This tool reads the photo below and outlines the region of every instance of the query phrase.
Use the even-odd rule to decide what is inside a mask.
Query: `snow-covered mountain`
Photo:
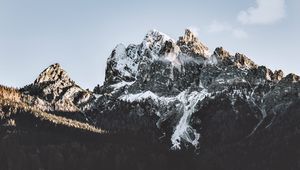
[[[155,114],[158,118],[156,126],[162,130],[164,134],[169,137],[172,144],[172,148],[177,149],[182,148],[182,144],[191,144],[198,148],[202,139],[201,131],[205,131],[210,129],[204,129],[202,116],[209,114],[213,115],[216,113],[208,113],[205,109],[211,105],[220,105],[219,100],[225,100],[230,108],[231,116],[227,119],[233,119],[231,126],[244,129],[243,134],[240,134],[240,138],[253,135],[257,130],[272,126],[272,122],[278,114],[283,114],[290,104],[298,100],[300,96],[299,85],[299,77],[293,74],[284,77],[283,72],[280,70],[273,72],[269,69],[263,66],[259,66],[244,55],[239,53],[232,55],[221,47],[216,48],[214,52],[210,55],[209,49],[204,45],[198,39],[190,30],[186,30],[184,36],[180,37],[177,42],[165,34],[153,29],[147,33],[141,44],[125,46],[121,44],[117,45],[108,59],[106,71],[106,76],[104,85],[96,91],[103,96],[98,99],[104,106],[95,105],[102,110],[110,109],[110,111],[124,106],[118,102],[124,102],[135,105],[128,112],[142,112],[137,114],[142,116],[146,114],[151,115]],[[162,127],[166,122],[168,123],[167,132]]]
[[[299,166],[296,159],[300,157],[298,149],[300,121],[299,113],[300,93],[300,77],[294,74],[285,75],[281,70],[272,71],[264,66],[260,66],[241,53],[232,54],[220,46],[211,52],[198,38],[192,31],[187,29],[177,41],[167,35],[156,30],[149,31],[139,44],[131,44],[127,46],[120,44],[115,47],[107,60],[104,85],[95,87],[93,93],[78,86],[58,64],[54,64],[45,69],[32,84],[20,89],[0,88],[0,124],[4,132],[3,139],[15,140],[14,135],[28,140],[25,134],[44,137],[33,137],[40,142],[47,143],[45,147],[54,152],[59,152],[54,157],[58,159],[63,158],[70,153],[54,139],[57,135],[69,136],[67,141],[59,141],[65,144],[77,140],[80,144],[75,146],[78,152],[72,154],[84,153],[84,157],[80,154],[79,158],[89,165],[93,159],[99,159],[105,169],[111,169],[111,160],[116,160],[116,165],[124,166],[129,164],[127,159],[135,157],[147,162],[144,167],[138,169],[179,169],[183,165],[184,169],[193,169],[197,167],[205,169],[262,169],[284,165],[293,169]],[[39,154],[47,152],[37,144],[39,148],[35,154],[40,156],[43,163],[45,158]],[[106,154],[119,155],[115,158],[110,158]],[[147,158],[141,159],[142,155],[153,155]],[[176,157],[176,153],[185,154],[184,156]],[[86,132],[78,134],[77,128]],[[0,143],[0,148],[6,148],[5,144]],[[52,140],[45,142],[44,138]],[[42,122],[47,122],[45,127]]]
[[[146,114],[156,120],[152,127],[157,129],[170,141],[172,149],[181,149],[183,144],[187,146],[191,145],[199,149],[201,141],[206,139],[201,135],[201,131],[209,130],[204,128],[203,116],[208,114],[206,108],[212,105],[218,106],[221,99],[228,103],[233,121],[231,125],[240,126],[244,131],[240,138],[253,135],[258,130],[266,126],[270,127],[277,114],[283,114],[293,102],[299,100],[300,93],[299,88],[299,76],[291,74],[284,77],[282,70],[273,72],[264,66],[259,66],[244,55],[239,53],[232,55],[222,47],[218,47],[212,53],[188,28],[177,42],[167,35],[156,30],[149,31],[139,45],[131,44],[127,47],[121,43],[115,47],[107,61],[105,80],[104,85],[95,89],[94,94],[81,88],[72,81],[64,70],[57,64],[51,65],[40,74],[34,83],[22,89],[24,96],[22,100],[44,111],[59,112],[78,112],[82,114],[82,119],[103,128],[102,120],[113,113],[117,116],[126,104],[128,115],[125,119],[131,119],[132,115],[137,115],[142,119]],[[245,127],[241,126],[240,118],[244,121]]]

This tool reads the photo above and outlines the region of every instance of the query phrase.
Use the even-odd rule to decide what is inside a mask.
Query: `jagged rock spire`
[[[299,76],[295,74],[291,73],[287,75],[283,80],[289,82],[296,83],[294,82],[299,82],[300,80],[300,76]]]
[[[85,106],[86,102],[93,98],[93,95],[79,86],[70,78],[65,70],[61,68],[60,64],[56,63],[46,68],[38,77],[34,82],[34,83],[24,87],[22,90],[24,93],[29,94],[27,101],[30,105],[35,104],[39,107],[38,108],[44,111],[57,111],[76,112],[81,111]]]
[[[199,56],[207,58],[208,54],[209,56],[209,51],[208,47],[201,43],[197,37],[191,30],[187,29],[186,28],[185,33],[183,36],[179,37],[179,39],[177,42],[177,44],[180,48],[182,52],[195,57]]]
[[[214,52],[214,54],[223,59],[226,58],[230,57],[230,53],[227,51],[222,47],[217,47]]]
[[[34,84],[38,84],[46,82],[52,82],[59,81],[72,82],[72,81],[68,75],[66,71],[61,68],[60,64],[56,63],[51,65],[42,72],[34,82]]]
[[[284,76],[284,72],[281,70],[276,70],[273,75],[272,77],[275,81],[276,80],[280,81]]]

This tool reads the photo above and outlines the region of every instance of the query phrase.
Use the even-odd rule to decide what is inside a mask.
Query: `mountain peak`
[[[163,40],[170,40],[174,41],[171,37],[164,33],[155,29],[151,29],[153,30],[149,30],[146,35],[144,39],[145,40],[155,39],[158,40],[162,39]]]
[[[215,54],[223,59],[224,58],[226,58],[230,57],[230,53],[227,51],[222,47],[217,47],[214,52],[214,54]]]
[[[190,29],[186,29],[185,32],[185,34],[183,36],[179,37],[179,41],[178,39],[177,44],[180,48],[182,52],[192,56],[197,57],[198,56],[207,58],[209,55],[209,48],[202,43],[200,41],[195,34]]]
[[[185,32],[184,37],[189,39],[189,41],[196,41],[197,39],[196,33],[195,33],[189,29],[185,29]]]
[[[38,77],[34,82],[34,84],[38,84],[46,82],[54,82],[60,80],[71,82],[71,80],[68,75],[66,71],[62,69],[59,63],[55,63],[46,68]]]
[[[157,30],[153,29],[149,31],[148,31],[142,43],[141,42],[142,55],[148,50],[152,51],[152,52],[157,55],[161,52],[160,51],[164,46],[167,41],[171,42],[175,42],[174,40],[167,35]]]
[[[291,73],[287,75],[284,79],[285,81],[295,83],[300,81],[300,76],[297,75],[293,73]]]
[[[38,77],[34,82],[35,83],[25,86],[21,91],[30,96],[25,101],[31,105],[34,104],[40,109],[44,111],[54,111],[73,112],[77,112],[84,108],[86,102],[93,98],[93,95],[76,84],[68,75],[66,71],[61,68],[60,64],[56,63],[46,68]]]

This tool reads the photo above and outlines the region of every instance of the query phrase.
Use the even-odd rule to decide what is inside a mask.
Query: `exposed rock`
[[[174,54],[176,56],[179,54],[180,50],[179,48],[174,42],[170,41],[166,41],[163,48],[161,49],[160,54],[167,56],[170,54]]]
[[[282,70],[276,70],[273,75],[272,79],[280,81],[284,76],[284,74]]]
[[[216,59],[220,65],[228,66],[233,65],[234,65],[234,63],[235,57],[230,55],[231,54],[222,47],[217,47],[214,52],[212,56],[216,57]]]
[[[283,81],[292,82],[290,83],[295,83],[300,81],[300,77],[298,75],[291,73],[289,74],[285,77],[284,77]]]
[[[222,47],[217,47],[214,52],[214,54],[215,54],[221,58],[222,59],[229,58],[230,57],[230,53],[227,51]]]
[[[254,62],[244,55],[245,54],[236,53],[235,56],[235,64],[239,67],[244,67],[248,69],[252,68],[256,68],[257,66]]]
[[[85,105],[87,105],[94,97],[92,93],[85,90],[76,85],[74,81],[70,79],[67,73],[63,70],[59,64],[53,64],[44,70],[33,83],[20,90],[26,94],[23,98],[23,102],[24,101],[31,105],[34,105],[40,109],[46,111],[54,111],[75,112],[79,112],[84,109]]]
[[[263,79],[265,79],[271,81],[273,76],[273,72],[269,69],[264,66],[260,66],[256,69],[258,69],[258,74],[257,76]]]
[[[188,55],[195,57],[202,57],[207,58],[209,55],[209,49],[205,45],[201,43],[192,31],[186,28],[184,36],[178,38],[180,39],[177,42],[177,44],[180,48],[182,52]]]
[[[57,81],[62,82],[62,86],[69,86],[74,84],[73,80],[72,82],[71,80],[67,74],[61,67],[58,63],[55,63],[44,70],[38,77],[34,82],[34,84],[39,84],[51,82],[55,82]]]

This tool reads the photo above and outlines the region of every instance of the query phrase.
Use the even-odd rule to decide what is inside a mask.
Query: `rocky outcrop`
[[[74,112],[78,112],[83,111],[85,107],[94,97],[92,93],[88,91],[83,89],[77,85],[75,83],[61,67],[59,64],[53,64],[44,70],[33,83],[20,90],[25,94],[22,100],[31,105],[34,105],[40,109],[46,111]]]
[[[180,48],[183,53],[189,55],[189,56],[206,58],[207,57],[209,56],[209,51],[208,47],[207,47],[199,41],[197,37],[191,30],[187,29],[186,28],[185,33],[182,37],[179,37],[179,39],[177,42],[177,44]]]
[[[248,69],[257,67],[257,65],[251,60],[243,54],[237,53],[235,55],[235,64],[239,67],[244,67]]]
[[[288,75],[282,80],[285,81],[293,83],[296,83],[300,81],[300,77],[299,76],[292,73]]]
[[[273,75],[272,79],[280,81],[284,76],[284,74],[282,70],[276,70]]]
[[[44,70],[38,77],[34,82],[34,84],[39,84],[53,82],[57,82],[57,81],[61,82],[61,86],[69,86],[74,84],[74,83],[69,77],[67,74],[61,67],[58,63],[55,63]]]
[[[222,47],[217,47],[214,52],[214,54],[218,56],[222,59],[225,59],[230,57],[231,56],[229,52],[227,51]]]

